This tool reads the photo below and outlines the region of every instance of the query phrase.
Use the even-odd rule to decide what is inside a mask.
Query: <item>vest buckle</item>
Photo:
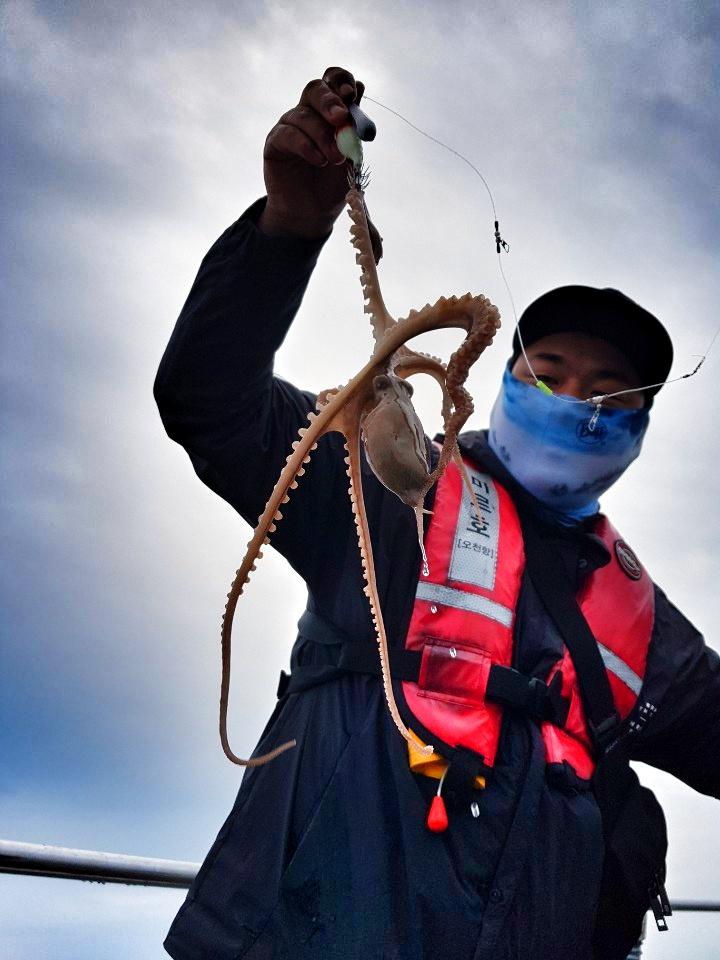
[[[549,722],[561,728],[566,724],[570,704],[568,699],[562,695],[562,687],[563,679],[561,671],[557,670],[549,684],[536,677],[528,677],[514,669],[493,664],[490,671],[486,692],[487,699],[517,710],[535,720]]]

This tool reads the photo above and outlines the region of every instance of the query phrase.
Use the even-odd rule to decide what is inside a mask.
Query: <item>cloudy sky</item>
[[[346,65],[367,84],[367,92],[473,159],[493,188],[504,234],[512,245],[505,266],[519,308],[548,288],[565,282],[618,287],[662,318],[676,342],[676,376],[692,369],[717,327],[720,297],[717,111],[720,15],[717,3],[379,3],[337,7],[316,3],[12,2],[2,3],[4,255],[2,265],[3,557],[0,833],[7,839],[200,861],[233,803],[240,775],[222,754],[217,733],[220,660],[219,625],[224,597],[249,535],[242,521],[196,479],[183,452],[164,435],[151,394],[154,372],[202,256],[216,237],[262,192],[261,150],[268,129],[329,64]],[[400,315],[444,293],[483,292],[498,304],[506,323],[494,346],[476,365],[471,380],[477,428],[484,425],[509,348],[513,319],[493,254],[492,218],[484,188],[466,166],[380,109],[367,105],[380,130],[367,155],[374,174],[367,201],[386,242],[380,279],[391,311]],[[719,645],[717,484],[720,342],[697,378],[668,387],[657,401],[643,456],[602,503],[657,580],[715,647]],[[162,960],[162,940],[183,893],[0,876],[0,954],[16,960]],[[344,220],[323,253],[300,314],[277,359],[277,371],[305,388],[318,389],[342,382],[366,361],[371,344]],[[230,738],[238,751],[250,750],[272,707],[277,671],[285,664],[303,602],[303,587],[274,555],[266,557],[242,603],[244,670],[235,669]],[[720,896],[718,805],[664,775],[642,770],[666,806],[671,832],[670,893],[680,897]],[[648,957],[705,960],[720,936],[720,917],[679,917],[669,934],[649,940]],[[440,427],[436,396],[420,388],[418,405],[429,433]],[[456,341],[448,334],[425,347],[446,355]]]

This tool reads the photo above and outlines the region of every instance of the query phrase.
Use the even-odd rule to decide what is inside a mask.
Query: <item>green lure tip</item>
[[[542,392],[547,395],[553,396],[553,392],[549,386],[542,381],[538,380],[535,382],[535,386]]]

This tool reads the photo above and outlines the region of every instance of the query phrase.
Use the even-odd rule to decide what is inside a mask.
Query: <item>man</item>
[[[656,387],[636,391],[666,378],[673,352],[658,320],[618,292],[571,287],[542,296],[522,317],[526,356],[517,338],[489,431],[463,434],[461,448],[481,497],[484,517],[467,521],[467,544],[476,557],[463,576],[452,578],[448,550],[435,542],[444,516],[453,532],[465,506],[451,479],[432,492],[426,539],[445,565],[422,577],[413,513],[364,469],[363,480],[383,613],[395,663],[407,669],[417,637],[433,684],[412,673],[395,678],[404,719],[450,763],[444,783],[418,769],[385,709],[381,683],[365,656],[353,665],[346,652],[375,648],[349,500],[342,439],[337,433],[323,438],[272,542],[308,584],[308,604],[291,657],[292,675],[257,747],[258,755],[294,737],[299,745],[268,764],[247,770],[235,803],[168,934],[165,947],[174,959],[367,958],[482,960],[580,960],[591,956],[599,901],[621,910],[623,891],[612,873],[615,839],[608,809],[629,843],[640,860],[648,847],[636,812],[607,802],[607,781],[594,774],[623,741],[629,755],[668,770],[702,792],[720,797],[720,662],[695,630],[649,580],[631,550],[597,514],[597,498],[637,456]],[[271,375],[273,359],[300,304],[317,257],[343,205],[347,173],[333,136],[364,89],[346,70],[330,68],[270,132],[264,151],[268,198],[257,202],[221,236],[204,260],[160,366],[155,392],[167,432],[185,447],[199,477],[253,525],[316,398]],[[603,651],[601,678],[623,723],[603,727],[588,704],[584,666],[575,668],[566,646],[573,641],[549,615],[555,595],[576,598]],[[441,687],[459,663],[484,670],[488,660],[503,689],[479,696],[466,679],[449,695]],[[558,562],[548,596],[532,553],[537,540],[548,563]],[[652,802],[629,785],[627,792],[662,833]],[[427,822],[438,793],[446,799],[449,824]],[[453,634],[453,618],[463,609],[474,617],[467,636]],[[580,399],[611,393],[598,419]],[[462,739],[454,726],[461,713],[472,727]],[[619,946],[598,947],[595,957],[617,957]],[[500,652],[482,653],[492,634]]]

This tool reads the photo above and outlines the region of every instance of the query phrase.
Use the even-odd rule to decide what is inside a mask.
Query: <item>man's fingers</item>
[[[325,119],[310,107],[299,106],[289,111],[280,118],[280,123],[296,127],[309,137],[316,147],[326,158],[331,164],[340,164],[345,162],[345,158],[338,149],[335,140],[335,128],[327,123]]]
[[[270,132],[266,140],[264,155],[267,160],[282,156],[299,157],[315,167],[322,167],[328,164],[328,159],[311,138],[302,130],[295,126],[280,122]]]
[[[314,80],[307,84],[302,93],[298,107],[310,107],[335,128],[347,122],[349,117],[347,106],[352,103],[359,103],[364,91],[364,85],[355,79],[349,71],[339,67],[328,67],[321,80]]]
[[[308,107],[314,110],[335,128],[346,123],[349,115],[346,105],[338,94],[332,90],[328,84],[321,80],[315,80],[306,85],[302,93],[299,104],[300,107]]]
[[[349,71],[344,68],[338,67],[328,67],[323,74],[323,80],[334,92],[338,94],[345,104],[356,102],[357,88],[357,84],[354,77]]]

